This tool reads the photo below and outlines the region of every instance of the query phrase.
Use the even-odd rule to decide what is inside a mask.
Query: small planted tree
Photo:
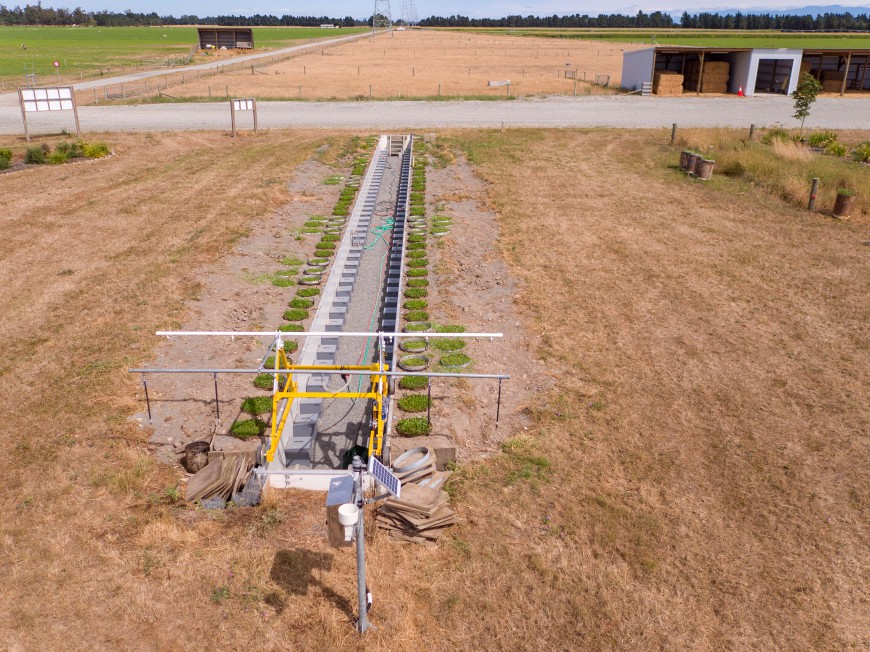
[[[801,76],[795,90],[792,95],[794,99],[794,113],[793,117],[801,121],[800,136],[802,135],[805,120],[810,114],[812,104],[816,101],[818,93],[822,90],[822,86],[820,82],[808,72],[804,72]]]

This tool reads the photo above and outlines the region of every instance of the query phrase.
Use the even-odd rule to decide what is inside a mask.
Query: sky
[[[456,14],[472,17],[501,17],[509,15],[549,15],[619,13],[634,15],[639,10],[649,13],[658,10],[668,13],[687,11],[693,12],[726,8],[779,9],[812,5],[838,4],[858,7],[859,2],[847,0],[840,2],[790,2],[786,0],[716,0],[706,3],[702,0],[667,0],[662,4],[635,3],[628,1],[592,2],[585,0],[540,0],[521,2],[487,0],[457,1],[416,0],[418,19],[433,15],[446,16]],[[72,8],[78,6],[91,11],[105,10],[114,11],[156,12],[160,15],[195,15],[200,16],[233,15],[300,15],[365,18],[371,15],[375,0],[336,0],[328,2],[309,0],[293,2],[282,0],[188,0],[181,2],[170,0],[89,0],[81,1],[44,0],[43,5]],[[394,19],[401,17],[402,0],[391,0],[391,12]]]

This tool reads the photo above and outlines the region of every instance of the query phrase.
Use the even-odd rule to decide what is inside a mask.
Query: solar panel
[[[369,459],[368,472],[372,475],[392,494],[398,499],[400,496],[400,490],[401,484],[399,479],[373,455]]]

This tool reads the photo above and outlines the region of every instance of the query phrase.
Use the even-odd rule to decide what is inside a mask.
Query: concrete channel
[[[370,332],[397,333],[401,327],[399,300],[404,269],[405,231],[413,150],[413,137],[403,136],[380,136],[363,180],[326,282],[322,286],[320,302],[309,329],[313,333]],[[370,400],[364,399],[330,399],[308,398],[292,402],[275,458],[265,471],[272,486],[326,489],[331,478],[348,472],[343,468],[344,453],[355,446],[366,446],[371,416]],[[317,335],[304,338],[298,359],[299,365],[361,365],[376,362],[379,356],[377,337],[334,337]],[[370,377],[350,374],[346,379],[336,375],[299,373],[297,377],[300,391],[366,391]],[[386,364],[393,371],[393,340],[389,338],[383,354]],[[384,406],[388,429],[391,422],[390,404]],[[385,435],[384,458],[388,458],[388,431]]]

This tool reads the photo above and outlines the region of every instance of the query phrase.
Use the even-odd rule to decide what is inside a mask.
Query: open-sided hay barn
[[[198,27],[199,43],[200,49],[219,49],[224,46],[227,49],[253,49],[254,45],[253,34],[252,28],[246,27]]]
[[[870,92],[870,50],[847,49],[831,50],[809,50],[778,48],[721,48],[678,46],[659,46],[642,50],[626,51],[623,56],[622,87],[634,90],[642,89],[645,84],[650,84],[654,94],[661,88],[661,94],[674,95],[685,93],[736,93],[741,89],[747,97],[759,93],[791,94],[795,89],[802,72],[809,72],[823,83],[824,92]],[[683,76],[681,88],[676,80],[679,76]]]

